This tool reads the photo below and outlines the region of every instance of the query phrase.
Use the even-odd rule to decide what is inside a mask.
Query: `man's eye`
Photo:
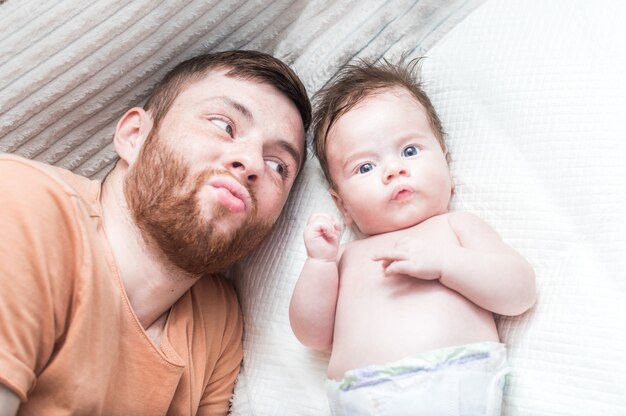
[[[366,163],[360,166],[359,165],[358,171],[360,174],[364,174],[372,170],[375,167],[370,163]]]
[[[402,152],[402,156],[406,157],[410,157],[415,156],[419,153],[419,149],[418,149],[414,146],[407,146]]]
[[[280,176],[285,177],[286,177],[288,173],[288,169],[286,165],[283,163],[273,160],[266,160],[267,165],[273,170],[277,172]]]
[[[211,122],[223,130],[231,137],[233,137],[233,130],[232,125],[228,122],[222,119],[214,118],[215,119],[211,119]]]

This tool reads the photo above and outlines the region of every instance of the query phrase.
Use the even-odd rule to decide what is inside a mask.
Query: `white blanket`
[[[110,143],[115,123],[126,107],[140,104],[156,81],[177,62],[205,51],[239,48],[269,51],[294,66],[311,95],[325,84],[341,65],[354,57],[395,59],[405,51],[412,56],[427,55],[422,71],[426,87],[442,119],[452,157],[451,167],[457,189],[451,208],[476,212],[535,265],[539,302],[523,317],[498,319],[501,338],[507,343],[513,370],[505,391],[504,415],[626,415],[626,17],[626,4],[620,0],[483,1],[385,0],[281,0],[213,0],[132,1],[10,0],[0,3],[0,149],[64,167],[93,178],[103,178],[116,158]],[[233,273],[245,317],[244,362],[233,402],[233,415],[328,415],[323,389],[328,354],[314,352],[299,345],[289,328],[287,309],[292,289],[305,256],[301,235],[307,216],[315,210],[335,211],[315,159],[310,159],[271,238]]]

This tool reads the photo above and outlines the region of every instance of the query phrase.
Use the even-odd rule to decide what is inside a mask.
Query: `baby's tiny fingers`
[[[385,269],[397,259],[387,257],[385,256],[373,256],[371,261],[378,262],[382,262],[381,265],[383,269]]]
[[[394,253],[390,251],[386,251],[386,252],[375,253],[372,257],[373,262],[374,261],[393,261],[398,260],[402,258],[399,254],[400,253]]]
[[[333,240],[337,238],[337,233],[335,229],[332,225],[327,224],[323,224],[325,225],[322,225],[321,230],[322,234],[326,237]]]

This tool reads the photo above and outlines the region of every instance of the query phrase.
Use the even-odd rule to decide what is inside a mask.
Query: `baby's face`
[[[433,216],[447,212],[452,190],[452,182],[445,154],[431,128],[424,108],[404,90],[393,89],[366,98],[337,120],[328,133],[327,152],[330,173],[336,185],[336,191],[330,191],[348,226],[353,223],[367,236],[403,229],[417,224]]]

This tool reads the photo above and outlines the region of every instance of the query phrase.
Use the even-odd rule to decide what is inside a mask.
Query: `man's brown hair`
[[[316,107],[313,121],[314,143],[314,152],[319,161],[325,176],[331,187],[335,186],[330,174],[326,151],[328,134],[333,125],[340,117],[348,112],[365,98],[390,89],[397,88],[404,89],[424,107],[432,129],[436,136],[443,150],[447,151],[444,140],[444,132],[439,118],[430,100],[424,91],[418,75],[420,66],[421,58],[417,58],[406,63],[402,58],[398,64],[392,64],[387,60],[377,63],[361,60],[354,64],[349,64],[343,67],[328,86],[319,91],[316,95]]]
[[[226,71],[226,76],[247,80],[253,80],[272,85],[291,100],[298,110],[306,133],[311,123],[311,105],[305,88],[300,79],[290,67],[278,59],[263,52],[247,50],[237,50],[205,54],[181,62],[168,73],[155,88],[144,105],[144,109],[150,112],[153,119],[154,128],[158,129],[161,121],[168,111],[176,98],[186,86],[194,82],[202,80],[209,72],[222,69]]]

